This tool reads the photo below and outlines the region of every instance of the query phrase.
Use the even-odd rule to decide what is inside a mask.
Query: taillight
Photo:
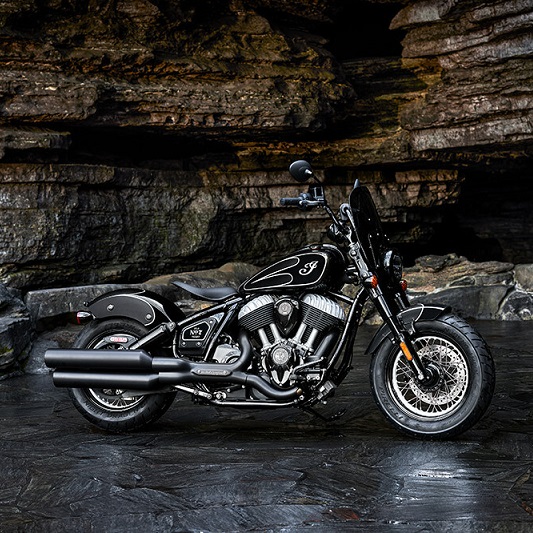
[[[94,317],[91,313],[83,311],[79,311],[76,315],[76,320],[79,325],[83,325],[91,321]]]

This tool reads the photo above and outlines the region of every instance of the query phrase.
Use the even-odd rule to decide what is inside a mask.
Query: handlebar
[[[295,206],[302,210],[305,210],[311,207],[317,207],[326,205],[324,199],[317,199],[308,193],[300,193],[299,197],[293,198],[280,198],[280,204],[284,206]]]
[[[300,197],[294,198],[288,197],[290,198],[281,198],[280,200],[280,204],[284,206],[299,206],[303,199]]]

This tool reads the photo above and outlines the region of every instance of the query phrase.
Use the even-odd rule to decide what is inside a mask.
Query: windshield
[[[364,252],[369,268],[375,270],[381,266],[381,258],[384,247],[388,244],[387,238],[383,232],[379,216],[369,190],[363,186],[358,186],[351,191],[350,198],[350,203],[356,226],[358,238]]]

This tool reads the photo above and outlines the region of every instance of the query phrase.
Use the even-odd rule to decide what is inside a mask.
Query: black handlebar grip
[[[302,198],[281,198],[280,200],[280,204],[284,206],[299,206],[301,201],[302,201]]]

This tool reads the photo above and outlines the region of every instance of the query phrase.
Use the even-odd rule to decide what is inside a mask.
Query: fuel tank
[[[336,247],[326,244],[308,246],[281,260],[265,268],[243,283],[240,288],[242,292],[249,293],[269,291],[274,292],[284,292],[292,290],[314,290],[322,288],[337,290],[341,288],[344,282],[345,262],[344,256]]]

